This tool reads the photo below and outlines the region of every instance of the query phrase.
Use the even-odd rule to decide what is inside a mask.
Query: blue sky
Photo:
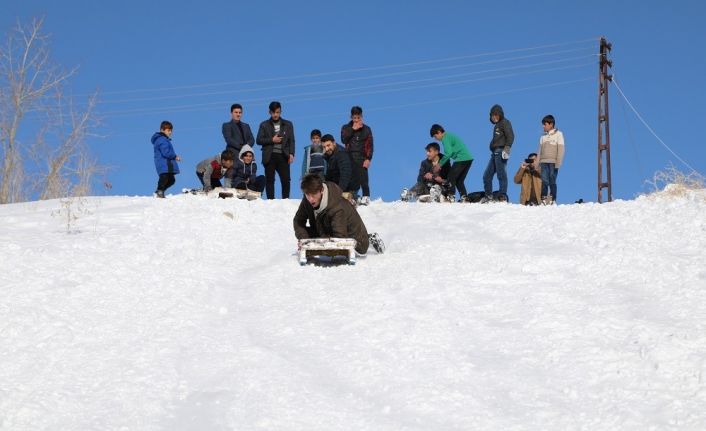
[[[301,196],[297,188],[303,147],[308,144],[310,129],[318,128],[339,138],[341,125],[348,120],[351,105],[360,105],[375,137],[375,153],[370,172],[372,198],[397,199],[401,188],[412,185],[434,122],[463,138],[475,159],[465,183],[469,191],[481,190],[492,128],[487,115],[492,104],[501,103],[517,134],[507,172],[512,177],[522,159],[537,148],[543,115],[553,113],[566,139],[566,159],[558,177],[559,203],[597,200],[597,54],[600,35],[612,42],[613,75],[633,105],[668,146],[702,175],[706,172],[706,140],[698,126],[706,120],[705,92],[706,60],[706,6],[698,1],[558,2],[378,1],[242,2],[236,1],[188,2],[91,2],[85,1],[45,2],[31,0],[4,4],[0,24],[4,36],[18,19],[26,22],[37,16],[45,16],[45,31],[51,34],[53,59],[65,67],[81,67],[69,85],[78,104],[85,102],[87,94],[99,90],[100,137],[90,142],[101,163],[112,167],[106,179],[114,187],[109,191],[97,189],[97,194],[146,195],[154,192],[156,181],[149,138],[164,118],[174,122],[173,144],[183,159],[174,191],[198,185],[194,165],[225,148],[220,125],[230,119],[229,106],[236,101],[245,106],[244,118],[256,134],[259,123],[268,118],[267,105],[274,99],[283,104],[283,117],[294,122],[298,152],[293,168],[293,197]],[[650,189],[644,182],[670,165],[689,171],[640,123],[612,85],[610,91],[613,197],[627,199]],[[510,200],[517,201],[520,186],[509,185]]]

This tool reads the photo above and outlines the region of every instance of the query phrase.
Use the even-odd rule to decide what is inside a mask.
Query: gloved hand
[[[502,155],[502,159],[505,160],[509,159],[509,154],[505,151],[503,151],[501,157]]]

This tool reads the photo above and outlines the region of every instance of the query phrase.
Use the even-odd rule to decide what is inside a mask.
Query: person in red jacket
[[[213,157],[204,160],[199,163],[196,168],[196,174],[200,181],[205,192],[209,192],[214,188],[223,186],[220,181],[234,164],[234,153],[230,150],[226,150],[221,153]],[[226,187],[231,187],[230,180],[227,176],[224,182]]]

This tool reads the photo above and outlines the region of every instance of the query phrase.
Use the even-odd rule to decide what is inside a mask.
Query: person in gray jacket
[[[226,149],[230,149],[235,154],[239,154],[240,151],[243,145],[248,145],[252,147],[255,145],[254,137],[249,125],[241,120],[243,109],[240,104],[235,103],[231,107],[231,121],[222,124],[222,133],[226,143]]]
[[[509,158],[511,147],[514,141],[514,134],[511,123],[504,115],[503,108],[497,104],[490,109],[490,120],[493,125],[494,123],[493,134],[489,147],[492,154],[483,176],[484,190],[485,196],[481,201],[482,204],[493,200],[492,180],[494,175],[497,174],[499,185],[499,196],[507,199],[507,194],[508,182],[506,169],[507,161]]]
[[[205,192],[209,192],[216,187],[231,187],[231,179],[226,175],[230,174],[229,170],[233,167],[235,156],[231,150],[226,150],[221,153],[213,157],[201,161],[196,167],[196,174],[200,181]],[[219,181],[224,178],[224,185]]]

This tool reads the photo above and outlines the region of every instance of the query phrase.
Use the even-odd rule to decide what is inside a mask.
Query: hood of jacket
[[[502,121],[504,117],[504,112],[500,104],[496,104],[494,105],[493,105],[490,111],[489,117],[491,117],[490,120],[492,124],[492,115],[497,114],[499,115],[499,121]]]
[[[167,135],[160,131],[153,134],[153,135],[151,138],[151,144],[152,142],[153,146],[158,138],[163,137],[169,140],[171,139],[167,136]]]
[[[249,151],[250,152],[253,154],[253,161],[254,159],[254,153],[253,149],[250,145],[246,144],[244,144],[241,148],[240,152],[239,153],[239,159],[242,159],[242,157],[244,153]]]

